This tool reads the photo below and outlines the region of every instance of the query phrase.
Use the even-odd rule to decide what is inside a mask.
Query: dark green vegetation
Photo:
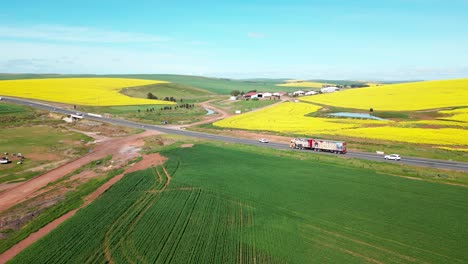
[[[241,146],[215,145],[205,143],[189,148],[178,148],[175,143],[161,152],[170,159],[165,163],[171,181],[160,166],[127,175],[100,198],[41,240],[18,255],[11,263],[130,263],[360,263],[364,262],[385,263],[397,262],[462,263],[467,261],[468,233],[467,188],[413,180],[377,173],[371,170],[341,163],[341,159],[328,157],[329,162],[317,162],[314,155],[261,149]]]
[[[150,124],[159,124],[163,121],[167,121],[170,124],[188,124],[202,119],[206,115],[207,111],[201,107],[196,105],[192,108],[189,109],[180,107],[184,102],[177,105],[148,105],[126,106],[109,106],[103,107],[83,106],[79,109],[85,112],[101,113],[115,117],[121,117],[130,120],[132,120]],[[171,107],[167,110],[164,110],[164,107]]]
[[[199,89],[195,87],[190,86],[176,83],[164,83],[160,84],[148,85],[135,88],[127,88],[122,90],[121,93],[131,97],[143,98],[147,98],[148,93],[151,93],[156,96],[161,100],[167,97],[172,97],[176,98],[179,103],[181,98],[186,102],[205,101],[209,96],[213,94],[205,90]]]

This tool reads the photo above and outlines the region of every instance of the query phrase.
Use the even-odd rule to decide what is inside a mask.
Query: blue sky
[[[0,11],[0,72],[17,73],[93,73],[98,74],[117,73],[163,73],[186,74],[236,78],[252,78],[257,77],[314,79],[312,78],[379,80],[444,79],[468,77],[468,0],[425,0],[351,1],[332,0],[312,1],[105,1],[18,1],[3,2]]]

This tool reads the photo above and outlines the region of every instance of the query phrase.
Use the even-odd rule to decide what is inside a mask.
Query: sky
[[[243,1],[123,1],[119,0],[41,1],[3,1],[0,10],[0,72],[7,73],[116,74],[148,74],[161,73],[198,75],[231,78],[351,79],[358,80],[420,80],[462,78],[468,77],[468,0],[371,0],[349,1],[334,0],[282,1]]]

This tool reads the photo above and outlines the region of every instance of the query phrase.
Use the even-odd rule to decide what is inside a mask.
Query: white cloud
[[[170,38],[150,34],[130,32],[113,31],[84,27],[73,27],[57,25],[44,25],[22,26],[14,26],[0,25],[0,37],[29,39],[54,41],[75,42],[104,43],[146,43],[168,41]]]
[[[250,32],[246,35],[250,38],[261,38],[265,37],[265,35],[261,33],[255,32]]]

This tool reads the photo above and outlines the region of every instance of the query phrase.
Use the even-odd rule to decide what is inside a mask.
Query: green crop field
[[[128,174],[101,197],[51,233],[16,256],[11,263],[315,263],[411,263],[468,263],[468,210],[466,206],[468,188],[414,180],[377,173],[367,169],[345,166],[338,162],[318,162],[312,159],[302,159],[303,154],[289,154],[279,151],[264,151],[262,156],[252,147],[200,143],[191,148],[168,147],[161,152],[168,160],[164,166]],[[165,167],[170,178],[163,172]]]
[[[173,97],[177,99],[183,99],[187,102],[187,99],[199,99],[206,98],[213,94],[205,90],[186,85],[175,83],[163,83],[161,84],[157,84],[144,86],[136,88],[124,89],[121,93],[132,97],[143,98],[147,98],[147,94],[151,92],[154,95],[161,99],[165,97]]]

